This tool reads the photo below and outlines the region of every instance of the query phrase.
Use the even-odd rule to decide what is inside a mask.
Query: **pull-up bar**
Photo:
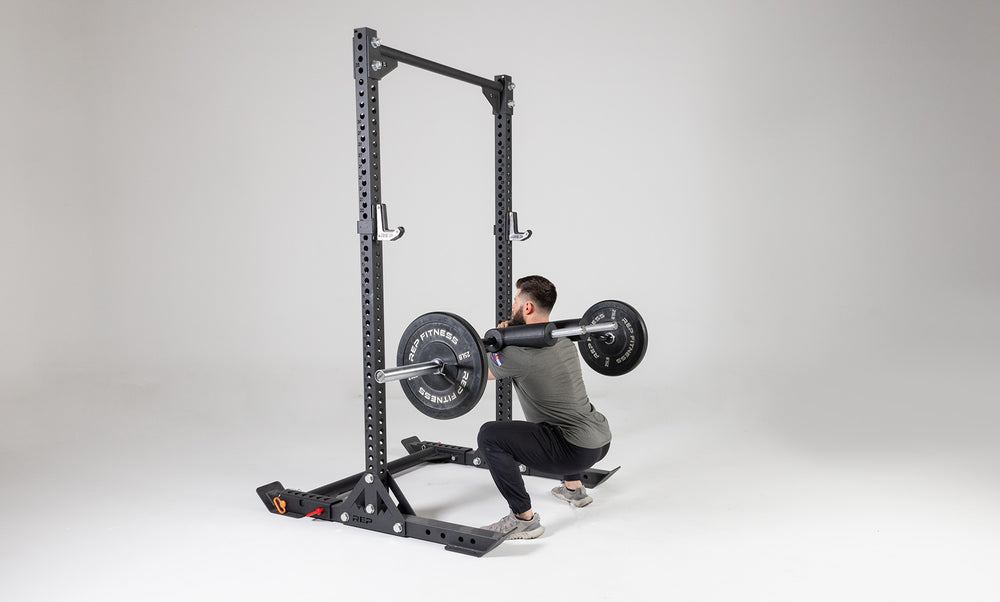
[[[488,88],[499,92],[503,90],[503,86],[500,82],[484,78],[444,65],[389,47],[378,44],[378,48],[383,57],[391,58],[400,62],[484,88]],[[377,43],[378,38],[374,38],[373,46]]]
[[[480,88],[486,98],[493,108],[495,115],[510,115],[514,106],[513,94],[514,84],[508,75],[498,75],[493,80],[485,78],[383,45],[373,30],[365,28],[359,40],[362,43],[358,45],[359,61],[366,61],[364,65],[359,65],[359,74],[366,71],[373,80],[380,80],[402,63],[474,85]]]

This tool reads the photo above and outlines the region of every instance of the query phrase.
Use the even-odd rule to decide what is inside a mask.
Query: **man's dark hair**
[[[540,309],[546,313],[550,313],[556,301],[557,295],[555,286],[547,279],[541,276],[535,275],[521,277],[516,283],[517,288],[521,291],[522,295],[527,295]]]

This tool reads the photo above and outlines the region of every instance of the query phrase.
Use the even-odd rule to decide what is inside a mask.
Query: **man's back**
[[[579,356],[576,346],[568,340],[562,339],[552,346],[540,348],[510,347],[503,349],[499,354],[502,364],[494,369],[498,377],[511,376],[527,421],[538,423],[546,422],[559,428],[568,442],[584,448],[598,448],[610,442],[611,434],[606,418],[591,405],[583,380]]]

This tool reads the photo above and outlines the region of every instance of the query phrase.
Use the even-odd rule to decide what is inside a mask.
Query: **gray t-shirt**
[[[606,418],[590,403],[583,381],[580,360],[576,345],[567,339],[560,339],[555,345],[543,348],[505,347],[497,353],[489,353],[490,369],[497,378],[511,377],[527,421],[538,423],[545,422],[558,427],[567,441],[580,447],[595,449],[600,448],[611,441],[611,432]]]

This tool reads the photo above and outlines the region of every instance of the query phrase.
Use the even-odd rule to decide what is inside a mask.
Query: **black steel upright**
[[[513,298],[512,245],[513,212],[512,205],[512,149],[513,83],[508,76],[502,75],[495,79],[502,84],[501,92],[503,96],[500,102],[494,105],[495,127],[495,156],[496,212],[495,235],[496,245],[495,264],[496,286],[496,320],[497,324],[510,318],[511,303]],[[496,381],[496,421],[510,421],[512,417],[512,385],[510,379],[504,378]]]
[[[363,354],[364,382],[364,425],[366,437],[365,451],[367,471],[385,483],[386,477],[385,386],[376,382],[374,372],[385,365],[383,277],[383,244],[380,238],[377,214],[381,204],[378,109],[378,81],[388,69],[373,73],[372,66],[375,60],[379,60],[377,48],[373,47],[371,41],[376,38],[374,30],[364,28],[355,31],[355,53],[358,169],[359,197],[360,273],[362,296]]]

